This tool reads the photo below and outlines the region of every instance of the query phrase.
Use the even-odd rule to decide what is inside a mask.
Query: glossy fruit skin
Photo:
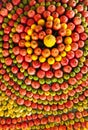
[[[87,116],[88,115],[87,108],[87,101],[88,93],[87,89],[88,83],[88,69],[87,56],[88,52],[87,39],[87,21],[88,13],[87,8],[88,2],[85,0],[81,0],[77,1],[73,0],[54,0],[56,1],[49,0],[43,1],[45,0],[33,0],[29,1],[25,0],[20,1],[20,0],[10,2],[6,0],[2,0],[0,4],[0,42],[0,88],[2,111],[0,108],[0,129],[6,130],[25,129],[29,129],[60,130],[68,130],[84,128],[88,127]],[[46,46],[43,39],[49,35],[54,36],[54,42],[52,46],[52,38],[46,42]],[[51,44],[48,48],[49,43]],[[74,112],[71,110],[75,110]]]
[[[62,15],[65,11],[65,10],[63,6],[59,6],[57,9],[57,12],[60,14],[58,15]]]
[[[75,59],[70,60],[70,64],[72,67],[76,67],[78,64],[78,60],[74,58]]]

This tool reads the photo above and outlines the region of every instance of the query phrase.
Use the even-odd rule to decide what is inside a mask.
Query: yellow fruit
[[[9,115],[8,111],[5,111],[4,114],[5,117],[9,117]]]
[[[73,32],[69,29],[66,29],[66,36],[70,36],[72,33]]]
[[[31,36],[33,32],[32,28],[31,30],[30,28],[27,32],[27,34]]]
[[[27,52],[28,54],[32,54],[33,51],[32,48],[27,48]]]
[[[18,23],[14,23],[14,27],[17,27]]]
[[[27,111],[30,112],[32,111],[32,108],[31,107],[27,107]]]
[[[60,23],[60,19],[59,18],[55,18],[54,21],[56,24],[57,22]]]
[[[12,117],[10,118],[15,118],[15,116],[16,118],[15,113],[14,113],[10,115]]]
[[[67,29],[67,24],[66,23],[62,23],[61,26],[63,29]]]
[[[83,107],[82,106],[78,106],[77,110],[78,108],[78,111],[82,112],[83,111]]]
[[[50,95],[50,92],[45,92],[45,95],[48,96]]]
[[[85,121],[84,118],[80,118],[80,122],[84,122]]]
[[[51,58],[48,58],[48,62],[50,65],[54,64],[55,60],[53,57],[49,57]]]
[[[8,18],[11,19],[12,17],[12,15],[10,14],[8,14]]]
[[[66,113],[68,112],[68,109],[66,108],[64,108],[63,112]]]
[[[9,102],[9,104],[12,104],[10,105],[14,104],[14,101],[10,99]]]
[[[40,62],[42,63],[46,61],[46,58],[42,56],[40,56],[39,59]]]
[[[71,50],[71,45],[67,44],[65,47],[65,51],[68,52]]]
[[[31,57],[33,61],[34,61],[38,59],[38,56],[34,54],[31,56]]]
[[[47,47],[53,47],[55,45],[56,41],[56,40],[55,36],[51,35],[46,35],[44,38],[44,45]]]
[[[65,57],[66,56],[66,52],[64,51],[62,51],[61,54],[62,57]]]
[[[28,42],[25,42],[25,46],[28,47],[30,47],[30,42],[26,41]]]
[[[74,125],[74,120],[71,120],[69,121],[71,125]]]
[[[40,19],[38,22],[38,25],[44,26],[45,24],[45,20],[44,19]]]
[[[33,102],[36,103],[37,103],[37,99],[33,99]]]
[[[2,53],[2,48],[0,48],[0,53]]]
[[[83,130],[88,130],[87,128],[83,128]]]
[[[2,23],[2,28],[6,28],[7,24],[6,23]]]
[[[70,37],[66,37],[64,41],[66,45],[67,44],[71,44],[72,42],[72,38]]]
[[[64,94],[67,94],[68,92],[67,88],[66,90],[63,91]]]
[[[4,111],[0,111],[0,117],[3,117],[4,115]]]
[[[54,17],[53,19],[53,16],[48,16],[47,19],[47,21],[53,21]]]
[[[62,58],[59,54],[56,58],[55,56],[55,60],[57,61],[61,61],[62,59]]]
[[[30,36],[28,35],[26,35],[25,38],[26,41],[29,41],[30,40]]]
[[[88,104],[86,103],[88,102],[86,98],[84,101],[83,99],[83,104]]]
[[[76,82],[78,83],[78,85],[82,84],[82,81],[80,80]]]
[[[36,26],[36,24],[32,24],[31,27],[32,30],[34,30]]]
[[[11,30],[13,33],[16,32],[16,28],[13,27]]]

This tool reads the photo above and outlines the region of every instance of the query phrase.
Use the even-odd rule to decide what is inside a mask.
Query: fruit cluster
[[[2,0],[0,4],[0,130],[88,130],[88,10],[88,0],[24,0]]]

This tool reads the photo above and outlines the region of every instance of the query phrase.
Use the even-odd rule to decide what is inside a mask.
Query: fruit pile
[[[88,10],[88,0],[1,0],[0,5],[0,130],[88,130]]]

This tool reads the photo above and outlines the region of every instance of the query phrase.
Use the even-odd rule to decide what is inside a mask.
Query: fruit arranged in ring
[[[2,0],[0,3],[0,130],[36,130],[82,130],[80,129],[87,130],[88,128],[88,65],[88,4],[87,0],[23,0]]]

